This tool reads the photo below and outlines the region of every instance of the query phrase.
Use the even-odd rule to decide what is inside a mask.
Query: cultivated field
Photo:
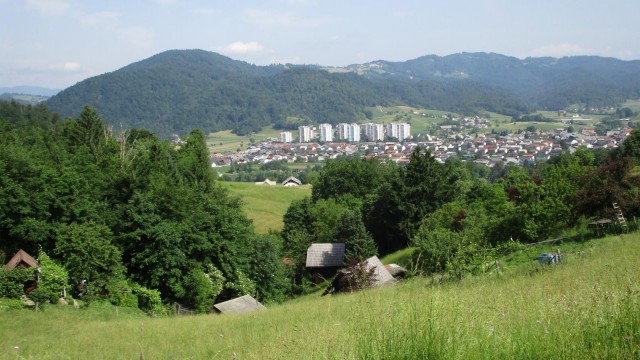
[[[228,188],[231,194],[241,197],[243,201],[243,209],[248,218],[252,220],[257,232],[262,233],[266,233],[270,230],[274,230],[281,231],[283,224],[283,217],[292,201],[311,195],[311,185],[304,185],[296,187],[285,187],[279,184],[275,186],[261,185],[255,185],[254,183],[240,182],[221,182],[224,186]]]
[[[640,234],[635,233],[583,243],[563,245],[564,264],[540,266],[535,258],[544,248],[531,248],[502,261],[501,271],[440,284],[437,278],[416,278],[395,286],[348,295],[322,297],[311,296],[246,315],[207,315],[191,317],[146,318],[120,308],[94,306],[79,310],[68,307],[49,306],[37,313],[30,311],[0,311],[0,357],[11,359],[430,359],[634,359],[640,358]]]

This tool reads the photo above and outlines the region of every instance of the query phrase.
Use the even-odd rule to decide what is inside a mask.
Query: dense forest
[[[523,60],[496,54],[457,54],[444,57],[428,56],[404,62],[378,62],[353,66],[333,72],[318,66],[286,65],[257,66],[201,50],[170,50],[112,72],[87,79],[62,91],[47,101],[48,107],[64,116],[76,116],[86,104],[92,106],[115,128],[145,128],[164,138],[175,133],[182,135],[195,128],[208,132],[231,129],[238,134],[247,134],[272,124],[279,128],[295,128],[306,121],[333,124],[365,120],[370,114],[369,107],[406,104],[411,106],[457,112],[468,116],[489,111],[516,117],[538,109],[558,110],[573,104],[591,107],[616,106],[627,99],[640,97],[640,62],[593,57],[551,58],[531,58]],[[291,118],[300,119],[300,123],[290,122]]]
[[[0,258],[5,261],[21,248],[41,261],[40,287],[29,294],[35,299],[55,301],[62,286],[72,289],[79,284],[87,284],[85,289],[69,291],[73,297],[82,294],[85,300],[104,298],[119,306],[137,306],[153,314],[163,311],[163,305],[177,302],[198,312],[210,311],[213,303],[248,293],[265,302],[277,302],[310,290],[310,275],[303,267],[307,247],[314,242],[345,242],[347,256],[354,259],[387,254],[409,246],[417,247],[421,260],[418,270],[426,272],[452,272],[461,277],[476,250],[537,241],[585,228],[588,221],[613,217],[612,203],[619,203],[628,218],[640,215],[640,130],[635,130],[617,150],[594,152],[581,147],[573,155],[565,154],[531,168],[511,167],[491,169],[453,159],[443,164],[435,160],[429,152],[418,147],[407,166],[357,158],[332,159],[312,181],[312,196],[293,203],[285,215],[281,233],[257,234],[241,210],[241,201],[229,195],[210,168],[203,132],[193,130],[179,148],[143,128],[113,133],[95,109],[86,106],[75,118],[64,119],[42,105],[30,106],[0,101]],[[3,271],[0,278],[0,297],[20,297],[23,280],[34,273]]]
[[[148,294],[149,290],[157,291],[165,303],[175,301],[201,312],[210,309],[215,301],[250,293],[266,302],[282,300],[285,288],[278,238],[271,235],[258,235],[240,209],[240,200],[231,197],[217,182],[210,167],[203,133],[199,130],[192,131],[184,145],[177,149],[167,141],[160,141],[153,133],[138,129],[115,134],[110,132],[97,112],[88,106],[74,119],[63,120],[42,106],[25,107],[15,103],[0,102],[0,233],[2,258],[7,260],[20,248],[35,256],[51,258],[68,271],[68,283],[74,286],[86,280],[86,297],[109,296],[116,304],[132,300],[122,299],[122,294]],[[59,293],[49,293],[42,296],[55,298]]]

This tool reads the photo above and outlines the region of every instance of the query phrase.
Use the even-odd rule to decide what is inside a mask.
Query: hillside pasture
[[[221,182],[230,192],[232,195],[239,196],[243,202],[242,208],[248,218],[252,220],[256,230],[259,233],[266,233],[270,230],[281,231],[283,224],[283,217],[292,201],[311,195],[311,185],[304,185],[296,187],[286,187],[279,184],[274,186],[264,185],[257,185],[253,183],[239,182]]]
[[[379,106],[367,108],[373,115],[370,121],[376,123],[405,122],[411,124],[411,134],[414,135],[428,132],[428,129],[445,120],[441,117],[450,114],[455,117],[459,116],[458,114],[451,112],[429,109],[424,109],[407,106],[396,106],[386,107]],[[426,114],[428,116],[422,116],[422,114]]]
[[[282,130],[273,129],[273,127],[264,127],[261,131],[251,135],[241,136],[232,133],[230,130],[220,131],[208,134],[206,141],[210,153],[223,153],[234,152],[238,150],[246,150],[251,144],[251,140],[253,137],[254,142],[258,143],[269,138],[279,139],[279,135]]]
[[[337,296],[310,296],[300,300],[273,306],[264,311],[241,315],[212,315],[150,318],[135,316],[122,309],[104,307],[97,312],[91,308],[76,310],[69,306],[45,306],[43,311],[0,311],[0,322],[12,325],[0,327],[0,347],[7,358],[42,359],[110,358],[171,359],[178,358],[211,359],[502,359],[510,358],[547,359],[631,359],[640,357],[640,268],[636,265],[640,250],[640,234],[634,233],[579,244],[566,251],[561,265],[540,265],[536,257],[542,249],[530,248],[519,263],[505,266],[503,270],[456,281],[440,283],[437,278],[415,278],[391,287]]]
[[[640,99],[630,99],[621,105],[622,108],[627,107],[631,109],[632,111],[636,112],[640,112]]]

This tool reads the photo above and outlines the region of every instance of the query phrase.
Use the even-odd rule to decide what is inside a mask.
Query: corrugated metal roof
[[[250,295],[249,295],[245,295],[240,297],[216,304],[213,307],[222,313],[237,313],[250,312],[265,309],[267,308]]]
[[[339,267],[344,265],[345,243],[317,243],[310,246],[307,251],[306,263],[306,267]]]

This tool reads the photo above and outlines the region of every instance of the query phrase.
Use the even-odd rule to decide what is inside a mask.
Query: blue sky
[[[640,30],[637,19],[640,13],[640,0],[575,0],[439,0],[435,1],[283,0],[248,1],[236,0],[215,1],[157,0],[0,0],[0,87],[24,85],[65,88],[89,77],[109,72],[169,49],[201,49],[218,52],[235,59],[261,65],[276,63],[315,64],[341,66],[378,60],[403,61],[430,54],[445,55],[462,52],[493,52],[520,58],[546,56],[599,55],[628,60],[640,60]]]

